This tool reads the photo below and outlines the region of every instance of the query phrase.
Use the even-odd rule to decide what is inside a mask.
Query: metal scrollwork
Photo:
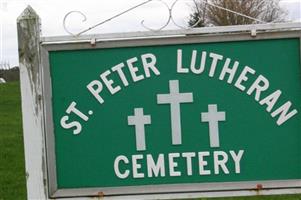
[[[75,13],[80,14],[83,18],[82,22],[85,22],[87,19],[86,15],[84,14],[80,11],[71,11],[69,12],[64,16],[63,23],[64,30],[68,33],[73,36],[75,36],[78,34],[73,33],[70,31],[68,29],[66,25],[66,20],[69,15]]]
[[[80,11],[71,11],[66,14],[63,21],[63,26],[66,32],[71,35],[76,37],[93,29],[114,19],[137,8],[149,3],[152,2],[156,1],[161,3],[167,8],[168,14],[168,18],[164,24],[159,28],[156,29],[148,27],[149,26],[145,25],[145,20],[141,20],[141,25],[146,29],[150,31],[160,31],[167,27],[170,23],[171,22],[177,27],[181,29],[188,29],[193,28],[199,24],[199,23],[202,19],[199,17],[196,23],[193,25],[189,27],[185,27],[177,23],[174,18],[173,12],[176,5],[179,1],[180,0],[175,0],[170,6],[163,0],[147,0],[143,2],[136,5],[113,16],[94,25],[77,33],[73,33],[72,31],[69,31],[66,25],[66,20],[70,14],[75,13],[80,14],[83,18],[82,22],[85,22],[87,19],[86,15],[84,14]],[[202,0],[198,0],[204,2],[206,5],[215,7],[219,9],[225,10],[232,13],[251,19],[255,21],[263,23],[263,21],[259,20],[243,14],[224,8],[216,5],[207,1]],[[197,10],[198,8],[196,0],[192,0],[196,7]]]
[[[172,17],[171,16],[171,9],[167,3],[161,0],[154,0],[152,1],[157,1],[162,3],[167,9],[169,14],[168,17],[168,18],[165,24],[164,25],[157,29],[153,29],[148,27],[144,24],[145,20],[143,20],[141,21],[141,25],[146,29],[150,31],[160,31],[164,29],[170,22]]]
[[[185,27],[180,25],[174,20],[173,15],[173,11],[175,7],[175,6],[178,2],[180,0],[175,0],[171,6],[170,11],[170,16],[171,20],[175,26],[179,27],[177,28],[186,29],[190,29],[196,27],[201,20],[201,19],[199,16],[197,22],[191,26],[189,27]],[[192,0],[196,6],[197,10],[198,8],[197,4],[195,0]]]

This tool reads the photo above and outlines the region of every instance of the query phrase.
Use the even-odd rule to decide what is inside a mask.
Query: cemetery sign
[[[276,182],[278,187],[300,187],[301,156],[299,149],[301,145],[300,134],[301,121],[300,112],[301,89],[300,70],[300,34],[287,38],[282,34],[278,34],[279,38],[275,38],[248,40],[235,36],[241,40],[233,41],[216,41],[196,42],[195,37],[185,37],[176,41],[167,38],[153,41],[165,41],[160,45],[142,40],[124,42],[110,41],[104,49],[101,43],[96,47],[73,49],[71,44],[66,44],[58,50],[50,48],[45,59],[50,72],[44,77],[51,77],[52,100],[48,106],[52,111],[52,131],[46,133],[54,142],[47,151],[56,159],[50,162],[48,167],[56,170],[49,179],[57,185],[58,194],[65,195],[64,191],[73,190],[75,194],[85,194],[85,188],[93,194],[100,191],[107,195],[123,195],[129,193],[147,193],[151,191],[155,193],[234,189],[252,189],[258,184],[271,189]],[[219,187],[208,188],[208,185],[218,183]]]
[[[40,47],[41,57],[42,105],[41,116],[46,152],[46,168],[42,173],[47,175],[46,187],[50,198],[102,196],[107,197],[125,196],[145,198],[163,198],[265,194],[293,193],[300,192],[301,182],[301,103],[300,30],[275,31],[249,32],[253,26],[243,26],[246,31],[236,30],[232,27],[215,29],[222,33],[202,35],[202,29],[165,32],[146,37],[143,33],[121,34],[123,38],[118,35],[83,36],[76,39],[72,37],[54,38],[42,38]],[[275,29],[275,26],[262,25],[262,30]],[[23,88],[22,96],[26,99]]]

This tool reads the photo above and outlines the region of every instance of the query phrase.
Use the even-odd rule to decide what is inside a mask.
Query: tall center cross
[[[145,137],[145,125],[150,124],[151,124],[151,119],[150,115],[144,115],[143,112],[143,108],[135,108],[134,111],[134,116],[128,116],[128,125],[133,125],[135,126],[136,142],[136,147],[137,151],[142,151],[146,150]]]
[[[220,146],[219,139],[219,128],[218,123],[221,121],[226,121],[226,116],[225,112],[218,112],[217,109],[217,105],[213,104],[209,104],[211,105],[208,105],[208,112],[206,113],[201,113],[201,121],[204,122],[208,122],[209,124],[209,131],[210,143],[210,147],[218,147]]]
[[[191,93],[180,93],[179,90],[179,81],[177,80],[170,80],[169,83],[169,87],[170,93],[168,94],[157,94],[157,103],[160,104],[170,104],[171,118],[172,141],[173,146],[174,145],[178,145],[182,143],[181,125],[180,104],[183,103],[189,103],[193,102],[193,94]]]

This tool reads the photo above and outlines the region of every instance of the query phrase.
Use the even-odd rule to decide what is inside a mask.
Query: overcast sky
[[[31,5],[36,11],[41,18],[42,26],[42,36],[66,35],[63,25],[63,21],[64,17],[69,11],[78,10],[84,13],[87,17],[87,21],[83,24],[81,15],[75,14],[71,14],[67,19],[67,26],[69,30],[75,33],[89,27],[122,11],[145,1],[146,0],[88,0],[82,1],[68,0],[0,0],[0,63],[4,61],[9,62],[12,67],[18,65],[17,39],[16,18],[20,15],[27,5]],[[145,20],[145,25],[154,29],[158,28],[164,24],[168,18],[168,10],[163,4],[158,1],[154,1],[134,10],[87,33],[129,32],[146,30],[141,24],[141,20]],[[186,25],[188,18],[191,9],[189,6],[193,0],[179,0],[174,9],[173,15],[179,25]],[[281,6],[288,11],[288,19],[291,21],[301,21],[301,0],[281,0]],[[165,29],[178,29],[172,23]],[[175,1],[173,0],[162,0],[170,5]]]

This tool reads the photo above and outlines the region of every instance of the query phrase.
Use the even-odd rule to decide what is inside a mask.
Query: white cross
[[[178,145],[182,143],[181,128],[180,103],[189,103],[193,102],[193,94],[191,93],[180,93],[179,90],[179,81],[177,80],[170,80],[169,83],[169,87],[170,93],[168,94],[157,94],[157,103],[160,104],[170,104],[171,118],[172,139],[172,144],[174,145]]]
[[[220,146],[219,139],[219,129],[218,122],[221,121],[226,121],[226,116],[225,112],[218,112],[217,109],[217,105],[215,104],[211,104],[213,105],[208,105],[208,113],[201,113],[201,121],[204,122],[208,122],[209,124],[209,131],[210,143],[210,147],[218,147]]]
[[[151,119],[150,115],[144,115],[143,112],[143,108],[135,108],[134,111],[134,116],[128,116],[128,125],[133,125],[135,126],[136,142],[136,147],[137,151],[142,151],[146,150],[145,139],[145,125],[150,124],[151,124]]]

